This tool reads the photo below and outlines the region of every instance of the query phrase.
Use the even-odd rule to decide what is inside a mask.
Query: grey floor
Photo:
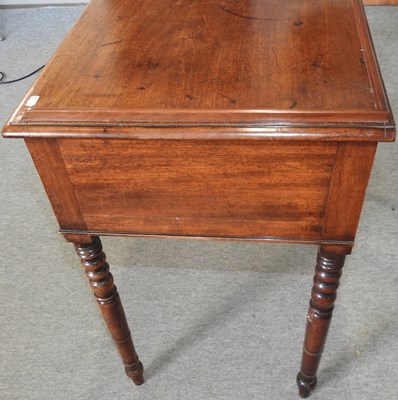
[[[0,145],[0,296],[0,399],[107,399],[167,400],[194,399],[297,399],[295,377],[299,364],[316,248],[307,246],[112,238],[104,238],[103,242],[130,322],[137,349],[146,368],[146,384],[137,388],[125,377],[121,363],[101,320],[72,247],[57,234],[57,226],[43,189],[22,140],[1,140]],[[352,400],[396,399],[398,395],[398,345],[397,341],[398,275],[398,206],[397,145],[380,144],[353,255],[348,258],[324,357],[319,372],[319,384],[311,399],[348,399]],[[0,69],[11,79],[26,74],[46,62],[81,11],[81,7],[44,9],[0,10],[0,32],[6,39],[0,43]],[[398,116],[398,7],[375,7],[367,9],[372,32],[393,109]],[[10,85],[0,85],[0,124],[6,120],[35,78]]]

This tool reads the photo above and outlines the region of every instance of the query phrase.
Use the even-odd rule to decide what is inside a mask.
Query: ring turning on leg
[[[313,286],[307,319],[307,323],[302,358],[301,369],[297,377],[297,381],[300,397],[308,397],[315,386],[317,381],[316,375],[323,350],[326,340],[327,334],[331,319],[337,290],[345,259],[345,255],[323,252],[321,248],[318,253]]]
[[[109,265],[106,261],[105,253],[102,250],[102,245],[99,237],[93,237],[92,243],[86,244],[75,244],[75,248],[78,254],[81,259],[81,263],[84,268],[106,324],[116,345],[125,366],[126,373],[133,381],[136,385],[140,385],[144,382],[143,373],[143,366],[139,359],[134,347],[122,304],[116,287],[113,281],[113,277],[109,270]]]

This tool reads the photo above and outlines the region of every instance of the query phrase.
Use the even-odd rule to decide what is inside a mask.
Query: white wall
[[[0,8],[1,6],[20,5],[30,5],[28,6],[37,5],[52,5],[71,4],[86,3],[89,1],[87,0],[0,0]]]

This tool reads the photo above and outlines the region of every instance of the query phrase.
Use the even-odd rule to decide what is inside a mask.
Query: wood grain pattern
[[[170,141],[117,141],[81,140],[77,143],[72,140],[59,140],[59,145],[85,219],[90,230],[155,234],[250,237],[273,236],[296,238],[321,238],[322,225],[336,150],[335,143],[293,144],[228,142]]]
[[[37,105],[40,109],[66,108],[139,109],[269,109],[377,109],[369,82],[356,26],[356,16],[349,0],[334,0],[332,5],[328,0],[309,0],[301,2],[262,1],[158,0],[155,8],[151,2],[141,1],[136,2],[96,0],[88,5],[79,22],[61,47],[36,87],[40,99]],[[347,44],[342,48],[335,43]],[[101,30],[96,29],[101,20]],[[327,91],[333,95],[322,96]],[[283,79],[279,76],[282,70],[284,74]],[[309,37],[312,45],[307,47]],[[45,83],[51,79],[51,86]]]
[[[374,143],[363,143],[355,144],[347,142],[338,144],[337,156],[331,183],[331,189],[329,195],[324,228],[322,236],[325,239],[353,240],[355,236],[370,174],[372,167],[377,145]]]
[[[72,185],[56,140],[42,139],[38,141],[26,138],[25,141],[41,179],[60,227],[64,228],[85,230],[87,227],[79,205],[73,185]]]
[[[372,123],[370,127],[363,124],[355,126],[348,122],[330,125],[315,122],[311,124],[307,121],[303,126],[289,124],[268,126],[260,124],[249,126],[240,125],[230,126],[226,125],[208,126],[179,126],[175,125],[169,126],[105,126],[102,119],[96,126],[95,122],[90,126],[79,124],[72,126],[55,125],[51,126],[33,126],[13,125],[9,124],[5,126],[2,133],[4,137],[11,138],[51,138],[100,139],[165,140],[251,140],[310,141],[321,141],[390,142],[395,140],[395,128],[393,120],[389,119],[389,123]]]
[[[77,131],[96,137],[103,134],[103,128],[121,127],[126,131],[144,138],[147,133],[153,137],[154,132],[143,129],[137,132],[136,127],[154,128],[181,127],[186,128],[185,134],[222,136],[214,127],[228,128],[229,133],[251,137],[265,129],[282,138],[281,127],[289,134],[304,134],[315,127],[319,127],[317,138],[322,140],[322,134],[341,133],[340,140],[361,135],[369,140],[392,140],[394,125],[373,51],[361,0],[311,0],[290,2],[256,0],[252,1],[158,0],[155,7],[150,2],[138,1],[133,3],[122,0],[95,0],[90,2],[79,21],[59,49],[6,127],[4,133],[10,137],[36,135],[67,135]],[[33,108],[25,105],[31,95],[40,96]],[[96,29],[101,20],[101,30]]]
[[[260,125],[285,126],[292,124],[296,127],[316,124],[320,126],[333,126],[341,124],[348,126],[356,126],[366,124],[388,124],[388,111],[336,110],[327,111],[311,110],[253,110],[249,109],[237,110],[216,110],[208,109],[186,110],[170,109],[164,110],[160,109],[140,110],[106,109],[102,110],[68,109],[50,110],[28,109],[18,121],[19,125],[33,126],[72,125],[111,126],[166,127],[171,124],[184,127],[209,126],[221,127],[226,126],[256,126]]]

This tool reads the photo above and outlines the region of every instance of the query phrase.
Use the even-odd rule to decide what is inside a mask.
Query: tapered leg
[[[316,375],[329,328],[336,297],[336,293],[345,259],[345,254],[324,253],[321,248],[318,253],[313,286],[308,314],[302,359],[301,369],[297,377],[297,381],[300,397],[308,397],[315,386],[317,381]]]
[[[144,382],[143,373],[143,367],[135,350],[121,301],[115,285],[114,284],[112,275],[109,271],[109,266],[106,261],[106,257],[103,251],[101,242],[98,237],[94,237],[91,243],[75,244],[75,248],[80,258],[93,291],[98,303],[104,319],[124,363],[126,373],[133,381],[136,385],[140,385]]]

